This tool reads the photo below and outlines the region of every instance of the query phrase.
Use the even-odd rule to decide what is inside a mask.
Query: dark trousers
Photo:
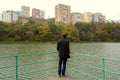
[[[63,76],[65,76],[65,72],[66,68],[67,58],[59,58],[58,71],[58,75],[61,75],[61,72]]]

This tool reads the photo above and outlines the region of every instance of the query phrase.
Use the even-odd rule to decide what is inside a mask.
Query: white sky
[[[21,7],[22,5],[27,6],[29,6],[32,10],[32,8],[36,8],[42,10],[46,11],[45,12],[45,16],[47,19],[49,15],[50,18],[55,16],[55,5],[59,4],[59,3],[71,6],[71,12],[78,12],[82,13],[86,12],[90,12],[94,13],[99,12],[106,16],[106,19],[119,20],[120,20],[120,0],[0,0],[0,14],[2,11],[9,10],[17,10],[21,11]]]

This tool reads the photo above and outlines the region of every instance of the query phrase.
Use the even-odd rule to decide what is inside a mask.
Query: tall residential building
[[[37,9],[33,8],[32,11],[32,17],[38,19],[44,19],[45,15],[44,11]]]
[[[19,17],[21,17],[21,11],[15,11],[17,15],[18,14]]]
[[[66,5],[60,4],[59,4],[55,6],[55,22],[60,22],[67,23],[71,23],[71,7]]]
[[[94,22],[105,22],[105,16],[101,13],[94,13],[94,17],[93,18]]]
[[[83,22],[89,22],[87,23],[92,22],[93,22],[93,14],[89,12],[85,12],[84,14],[83,12]]]
[[[81,13],[75,12],[73,13],[71,13],[72,24],[75,24],[77,22],[83,22],[83,17]]]
[[[18,15],[15,11],[11,10],[6,10],[8,11],[3,11],[2,16],[2,21],[9,22],[14,22],[18,21],[18,17],[20,17]]]
[[[35,18],[39,19],[40,17],[40,10],[38,9],[33,8],[32,11],[32,17]]]
[[[2,21],[2,14],[0,12],[0,21]]]
[[[25,6],[21,6],[21,17],[25,18],[29,18],[30,16],[30,7]]]
[[[45,17],[45,12],[42,10],[40,10],[40,19],[44,19]]]

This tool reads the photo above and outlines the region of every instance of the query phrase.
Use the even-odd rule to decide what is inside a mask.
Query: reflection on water
[[[70,44],[71,52],[77,52],[83,54],[87,54],[94,55],[98,56],[111,58],[116,59],[120,59],[120,54],[119,56],[120,48],[120,43],[72,43]],[[5,44],[0,44],[0,56],[7,55],[25,54],[37,53],[41,52],[57,52],[56,50],[56,43],[41,43],[35,42],[37,43],[23,43]],[[44,55],[32,57],[20,57],[19,59],[19,63],[22,64],[28,62],[38,62],[44,60],[48,60],[57,59],[57,54],[55,55]],[[51,70],[40,73],[38,73],[34,75],[28,76],[30,77],[21,75],[19,76],[21,80],[39,80],[39,75],[41,75],[45,76],[45,74],[48,76],[52,75],[50,73],[57,75],[57,68],[53,69],[51,69]],[[100,67],[101,65],[101,60],[97,59],[93,59],[85,57],[79,57],[72,54],[72,60],[76,60],[81,62],[84,61],[86,63],[92,64],[92,65]],[[21,72],[19,73],[23,73],[22,72],[45,67],[52,65],[56,65],[57,67],[57,62],[53,62],[55,63],[51,63],[32,65],[24,67],[21,66],[20,68]],[[89,68],[84,67],[77,64],[73,64],[68,61],[68,64],[81,70],[86,72],[91,73],[99,77],[101,77],[101,71],[93,70]],[[105,62],[106,68],[107,69],[113,70],[115,71],[119,71],[120,73],[120,63],[113,62],[107,61]],[[79,80],[81,78],[86,78],[86,80],[95,80],[88,77],[87,77],[81,74],[75,72],[70,69],[68,69],[68,75],[73,76],[70,74],[75,74],[73,75],[77,78],[74,80]],[[15,64],[15,58],[11,58],[9,59],[0,59],[0,66],[6,65],[10,65]],[[106,80],[118,80],[120,79],[119,75],[114,75],[106,72]],[[13,69],[1,70],[0,68],[0,76],[3,76],[10,73],[15,73],[15,70]],[[15,77],[11,79],[12,80],[16,79],[15,78]],[[48,73],[49,75],[47,75]],[[10,80],[9,78],[8,80]],[[81,76],[83,77],[80,77]]]

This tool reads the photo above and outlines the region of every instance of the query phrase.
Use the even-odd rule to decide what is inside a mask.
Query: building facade
[[[2,21],[2,13],[0,13],[0,21]]]
[[[30,16],[30,7],[25,6],[21,6],[21,17],[25,18],[29,18]]]
[[[21,11],[15,11],[18,16],[21,17]]]
[[[45,17],[45,12],[42,10],[40,10],[40,19],[44,19]]]
[[[8,11],[3,11],[2,16],[2,21],[9,22],[14,22],[18,21],[19,17],[17,13],[15,11],[11,10],[6,10]]]
[[[83,22],[87,22],[88,23],[93,22],[93,13],[88,12],[84,12],[86,13],[83,13]]]
[[[37,9],[33,8],[32,11],[32,17],[38,19],[44,19],[45,15],[45,12],[42,10]]]
[[[81,13],[75,12],[73,13],[71,13],[72,24],[74,24],[78,22],[83,22],[83,17]]]
[[[40,19],[40,10],[38,9],[33,8],[32,11],[32,17],[38,19]]]
[[[93,18],[94,22],[105,22],[105,16],[101,13],[94,13],[94,14]]]
[[[71,23],[71,7],[66,5],[60,4],[59,4],[55,6],[55,20],[56,24],[58,22],[68,23]]]

